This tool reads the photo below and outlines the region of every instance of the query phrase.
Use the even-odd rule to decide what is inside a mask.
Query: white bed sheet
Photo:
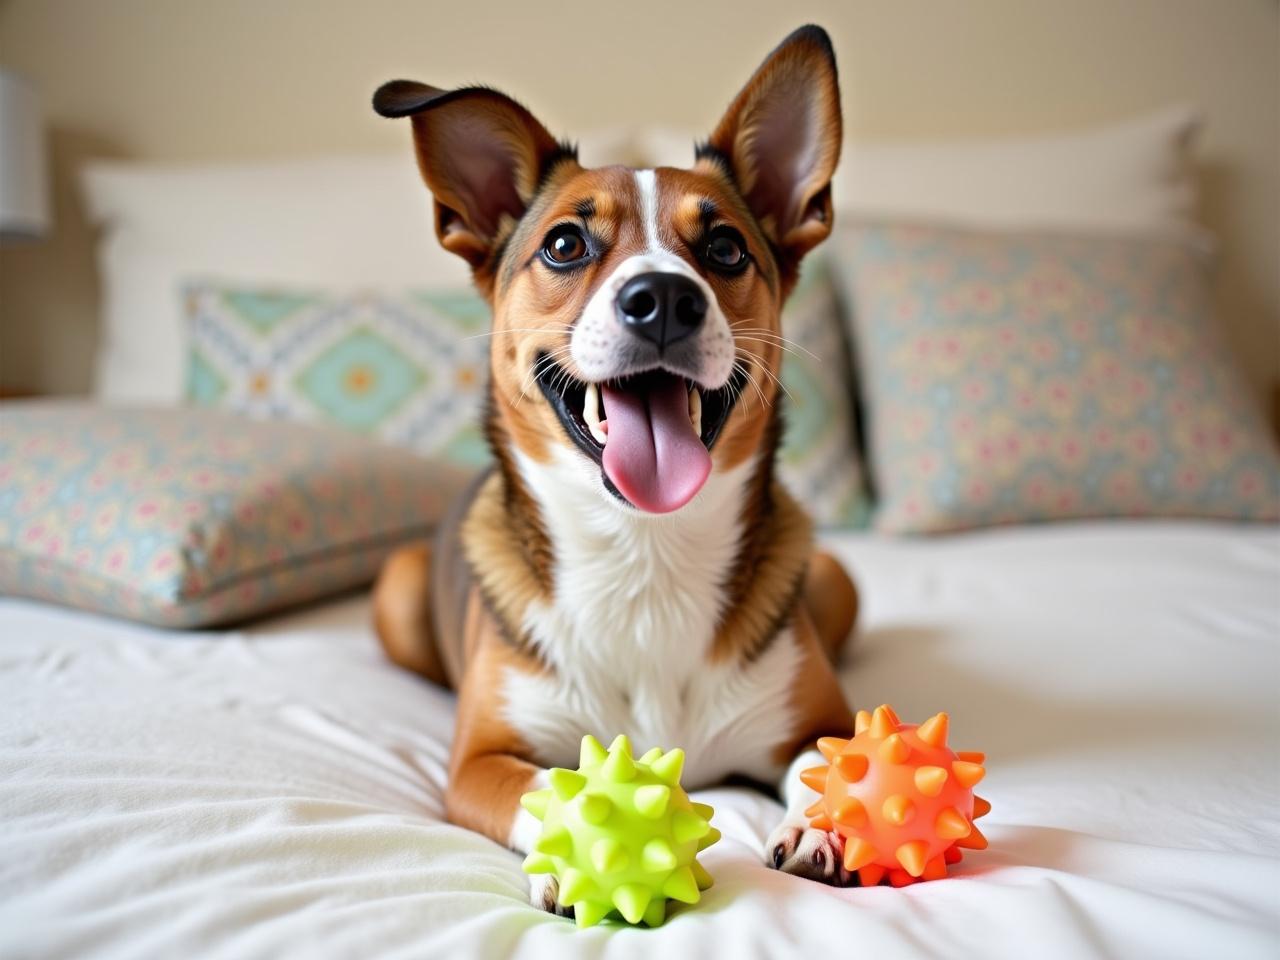
[[[1115,523],[1010,530],[920,542],[848,536],[830,540],[856,572],[866,597],[862,632],[842,671],[847,691],[861,707],[888,700],[909,719],[948,709],[957,746],[988,751],[989,851],[970,855],[950,879],[904,889],[836,890],[766,870],[763,840],[781,813],[776,802],[741,789],[706,790],[725,840],[703,855],[717,882],[697,908],[684,908],[657,931],[606,926],[585,930],[529,908],[518,856],[440,820],[452,698],[383,662],[368,629],[367,597],[356,597],[237,631],[195,634],[168,633],[10,599],[0,600],[0,950],[3,957],[651,957],[860,956],[873,957],[1274,957],[1280,954],[1280,535],[1276,528]]]

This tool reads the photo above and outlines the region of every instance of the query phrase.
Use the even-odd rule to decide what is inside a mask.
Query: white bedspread
[[[1185,524],[1105,524],[1022,529],[928,541],[887,541],[856,535],[833,541],[856,572],[866,597],[862,632],[842,671],[847,691],[861,707],[888,700],[910,720],[947,708],[956,746],[988,752],[989,851],[969,855],[951,879],[904,889],[835,890],[764,868],[763,840],[782,812],[776,802],[740,789],[706,791],[725,839],[703,855],[717,886],[655,931],[606,926],[586,930],[529,908],[518,856],[440,820],[452,698],[383,662],[369,631],[367,600],[361,596],[235,632],[197,634],[166,633],[14,600],[0,600],[0,951],[4,957],[557,957],[819,957],[1220,958],[1280,956],[1280,537],[1275,529]]]

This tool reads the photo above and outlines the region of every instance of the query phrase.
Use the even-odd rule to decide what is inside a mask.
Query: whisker
[[[566,324],[560,324],[552,326],[539,328],[508,328],[489,331],[461,338],[463,342],[503,335],[522,333],[570,333],[573,329],[572,325]]]

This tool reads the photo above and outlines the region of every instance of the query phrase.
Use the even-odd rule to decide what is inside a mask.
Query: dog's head
[[[443,246],[469,261],[478,287],[493,307],[492,385],[494,429],[528,459],[544,463],[568,454],[591,464],[607,497],[652,514],[679,510],[697,494],[712,471],[730,471],[770,444],[783,345],[778,318],[803,256],[832,230],[830,184],[841,146],[841,116],[834,55],[826,32],[812,25],[795,31],[765,60],[730,106],[689,169],[581,168],[573,149],[556,141],[524,107],[496,91],[480,87],[446,91],[411,81],[391,81],[376,92],[373,105],[383,116],[411,117],[420,170],[435,200],[436,231]]]

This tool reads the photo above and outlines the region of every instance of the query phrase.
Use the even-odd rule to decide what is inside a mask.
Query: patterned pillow
[[[428,535],[460,478],[411,454],[343,432],[285,423],[254,423],[236,415],[199,410],[123,409],[76,403],[37,402],[0,405],[0,592],[37,598],[170,627],[190,627],[236,620],[369,583],[389,549]]]
[[[204,283],[189,287],[185,297],[191,337],[187,398],[195,404],[228,408],[256,416],[335,423],[417,451],[469,466],[484,464],[488,455],[479,426],[485,388],[489,343],[487,305],[473,292],[335,295]],[[788,391],[787,425],[780,456],[780,475],[823,527],[860,523],[867,512],[852,420],[847,351],[830,276],[817,264],[804,276],[787,309],[783,333],[794,342],[785,355],[782,380]]]
[[[866,224],[842,232],[837,244],[852,304],[872,466],[879,500],[874,523],[885,531],[930,532],[1015,522],[1110,516],[1195,517],[1258,520],[1280,517],[1280,462],[1262,417],[1223,346],[1212,321],[1205,268],[1198,253],[1175,241],[1130,238],[987,233],[918,226]]]

